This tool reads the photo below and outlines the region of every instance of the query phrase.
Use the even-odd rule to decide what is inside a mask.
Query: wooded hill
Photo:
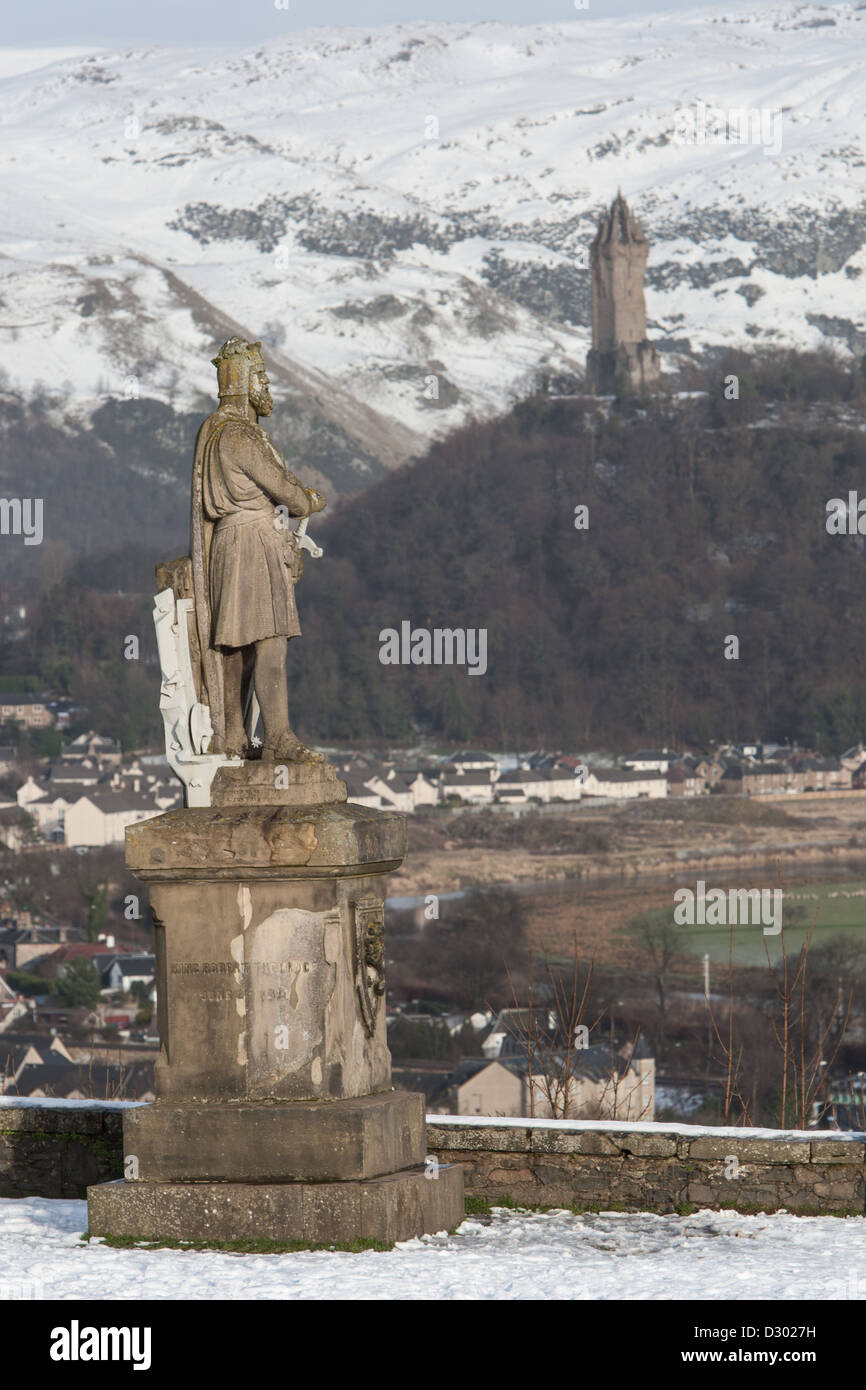
[[[707,394],[621,402],[608,409],[589,399],[532,398],[495,423],[467,427],[432,449],[429,456],[377,485],[318,528],[327,558],[309,563],[299,598],[307,638],[292,655],[293,701],[308,732],[322,738],[401,737],[419,731],[506,747],[541,745],[578,749],[750,737],[794,739],[837,751],[866,731],[866,659],[861,634],[866,586],[862,537],[827,533],[827,501],[866,487],[863,374],[820,357],[780,356],[768,361],[733,357],[686,384]],[[471,677],[465,668],[380,665],[378,633],[407,619],[416,627],[487,628],[488,673]],[[740,399],[726,399],[725,379],[737,375]],[[739,659],[725,659],[726,638],[739,638]]]
[[[828,534],[827,503],[866,488],[865,383],[861,369],[818,356],[779,354],[771,358],[731,357],[679,384],[687,392],[614,402],[536,395],[493,423],[469,425],[310,527],[327,554],[307,561],[298,596],[304,639],[290,644],[291,700],[298,728],[314,740],[410,739],[425,734],[504,747],[557,746],[574,750],[752,737],[792,739],[837,752],[866,732],[866,659],[862,637],[866,583],[863,536]],[[155,665],[132,671],[121,655],[133,597],[108,598],[114,567],[130,570],[131,556],[81,558],[44,597],[29,638],[6,650],[3,670],[43,674],[80,696],[99,688],[98,726],[124,739],[158,736]],[[380,631],[408,621],[414,628],[487,629],[487,674],[472,676],[465,667],[380,664]],[[144,657],[153,651],[146,594],[137,605]],[[725,659],[731,636],[739,641],[739,659]],[[134,728],[124,726],[130,701],[137,711]],[[84,602],[98,588],[100,602]]]

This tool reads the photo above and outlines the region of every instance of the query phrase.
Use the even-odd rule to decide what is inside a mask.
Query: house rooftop
[[[157,814],[159,810],[151,794],[122,791],[115,791],[85,792],[82,798],[88,800],[101,811],[107,814],[147,810]]]
[[[666,780],[666,774],[656,771],[637,771],[620,768],[599,768],[591,767],[588,772],[600,782],[630,782],[652,780]]]
[[[344,773],[342,779],[347,787],[348,799],[350,801],[362,798],[369,798],[373,797],[381,799],[378,794],[366,786],[362,777],[348,773]]]

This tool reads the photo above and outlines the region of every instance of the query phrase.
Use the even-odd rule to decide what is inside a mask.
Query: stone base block
[[[144,1240],[229,1241],[266,1239],[281,1243],[302,1242],[312,1245],[374,1240],[389,1244],[426,1233],[453,1229],[463,1220],[463,1174],[458,1166],[439,1166],[436,1178],[428,1176],[423,1168],[357,1182],[254,1184],[230,1183],[152,1183],[120,1181],[88,1188],[89,1235],[94,1236],[121,1236]]]
[[[337,1182],[372,1178],[422,1166],[426,1157],[424,1099],[420,1093],[388,1092],[335,1102],[242,1102],[179,1103],[164,1101],[127,1111],[124,1117],[125,1172],[134,1171],[142,1182],[206,1181],[215,1182]]]
[[[260,806],[265,805],[312,806],[347,801],[347,785],[337,777],[336,769],[329,763],[313,764],[248,761],[239,766],[225,765],[219,768],[212,784],[211,801],[213,806]]]

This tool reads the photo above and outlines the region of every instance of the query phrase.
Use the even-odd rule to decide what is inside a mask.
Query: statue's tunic
[[[201,482],[203,515],[212,526],[208,569],[212,647],[242,647],[268,637],[301,635],[293,588],[298,574],[299,549],[283,513],[277,515],[275,508],[280,505],[294,518],[310,515],[309,496],[289,471],[264,430],[225,405],[210,418],[203,450]]]

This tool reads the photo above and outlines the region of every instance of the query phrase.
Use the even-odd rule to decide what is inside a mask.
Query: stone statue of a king
[[[325,501],[294,478],[258,421],[272,409],[260,344],[234,337],[216,355],[221,405],[201,426],[196,446],[192,498],[192,555],[158,564],[154,616],[161,671],[160,701],[169,764],[186,787],[186,804],[128,827],[126,867],[148,887],[154,926],[160,1054],[155,1066],[155,1104],[128,1108],[123,1117],[124,1179],[92,1186],[88,1193],[90,1234],[157,1241],[267,1241],[308,1246],[359,1241],[388,1244],[455,1227],[463,1218],[463,1169],[457,1163],[428,1165],[424,1095],[393,1089],[386,1020],[384,927],[388,875],[400,867],[407,846],[404,817],[351,802],[336,767],[306,750],[289,727],[285,667],[287,639],[300,633],[294,597],[301,550],[321,554],[306,535],[306,521]],[[263,758],[248,757],[260,704],[264,722]]]
[[[260,344],[234,337],[224,343],[213,362],[217,369],[220,405],[201,425],[196,444],[191,503],[192,578],[201,673],[213,731],[209,750],[232,757],[248,757],[259,706],[264,729],[263,761],[310,762],[322,759],[302,744],[289,725],[286,667],[287,639],[301,634],[293,589],[302,569],[301,547],[288,518],[304,518],[325,508],[326,501],[315,489],[303,487],[291,471],[258,420],[271,414],[273,403]]]

